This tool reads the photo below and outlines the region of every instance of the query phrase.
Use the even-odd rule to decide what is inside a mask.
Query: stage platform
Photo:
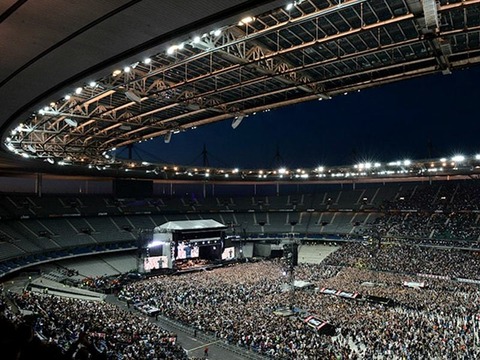
[[[223,267],[225,265],[222,263],[218,264],[208,264],[196,266],[192,266],[187,268],[175,270],[174,274],[180,274],[191,273],[201,271],[206,271],[211,270],[217,268]]]

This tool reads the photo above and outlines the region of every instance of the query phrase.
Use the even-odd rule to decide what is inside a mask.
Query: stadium
[[[308,163],[308,149],[284,162],[278,147],[272,162],[258,166],[251,124],[275,114],[279,128],[283,109],[327,109],[355,96],[369,97],[394,84],[418,84],[434,77],[449,78],[461,73],[474,79],[480,60],[480,2],[476,0],[337,0],[254,0],[69,2],[10,0],[0,6],[0,46],[2,50],[0,126],[0,287],[2,359],[379,359],[476,359],[480,354],[480,251],[480,154],[458,152],[412,157],[357,157],[350,163]],[[205,144],[195,164],[183,160],[197,152],[181,141],[205,135],[204,129],[211,129],[219,139],[221,123],[234,133],[249,133],[240,148],[243,160],[215,163]],[[442,100],[434,105],[447,114],[451,104]],[[460,145],[476,134],[465,130],[459,137]],[[337,143],[349,134],[332,134]],[[304,130],[287,129],[292,138]],[[223,156],[234,154],[224,145]]]

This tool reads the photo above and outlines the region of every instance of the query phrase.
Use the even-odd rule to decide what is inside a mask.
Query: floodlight
[[[236,129],[240,124],[244,118],[244,115],[240,115],[236,117],[235,116],[233,123],[232,121],[232,125],[231,125],[233,129]]]
[[[239,26],[244,25],[250,23],[254,21],[254,18],[250,16],[248,16],[240,20],[238,24]]]
[[[69,126],[73,127],[77,127],[78,124],[77,121],[74,120],[69,118],[65,118],[64,120]]]
[[[128,99],[137,103],[140,103],[142,100],[142,98],[136,94],[133,90],[127,90],[125,93],[125,94]]]

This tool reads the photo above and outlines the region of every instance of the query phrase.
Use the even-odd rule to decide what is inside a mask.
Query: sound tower
[[[289,243],[284,245],[284,256],[289,267],[293,267],[298,265],[298,244],[294,243]]]
[[[292,245],[292,264],[293,266],[297,266],[298,264],[298,244],[294,243]]]

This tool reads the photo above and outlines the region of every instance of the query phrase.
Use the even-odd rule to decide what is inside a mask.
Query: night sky
[[[480,151],[480,66],[469,69],[455,71],[450,75],[433,75],[399,82],[342,96],[337,96],[330,100],[307,102],[252,115],[244,119],[237,129],[231,129],[231,119],[173,135],[170,143],[166,144],[161,138],[134,146],[133,157],[141,160],[177,164],[202,166],[203,162],[202,149],[206,145],[208,166],[248,168],[275,168],[282,165],[288,168],[345,165],[368,161],[388,162],[398,160],[449,157],[455,154],[473,155]],[[125,150],[120,153],[123,158],[128,155]]]

